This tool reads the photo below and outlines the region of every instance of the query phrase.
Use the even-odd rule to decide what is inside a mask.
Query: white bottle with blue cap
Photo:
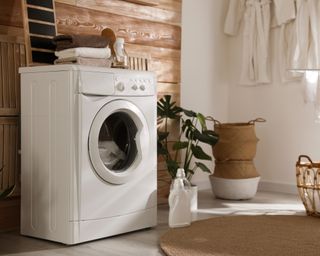
[[[189,226],[191,223],[191,218],[192,218],[190,206],[190,184],[185,177],[185,173],[183,168],[179,168],[177,171],[176,176],[172,183],[169,198],[169,208],[170,206],[169,215],[169,227],[173,228]]]

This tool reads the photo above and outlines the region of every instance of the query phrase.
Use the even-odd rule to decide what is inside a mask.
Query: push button
[[[140,87],[140,90],[144,91],[145,89],[145,85],[140,85],[139,89]]]
[[[139,87],[135,84],[131,87],[133,90],[137,90],[138,88]]]

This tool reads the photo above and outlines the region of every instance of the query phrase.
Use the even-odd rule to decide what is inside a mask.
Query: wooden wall
[[[171,94],[176,101],[180,104],[180,67],[181,33],[181,12],[182,0],[67,0],[55,0],[58,33],[63,34],[73,33],[86,34],[100,34],[102,29],[108,27],[114,30],[117,36],[124,37],[126,42],[126,48],[129,54],[136,55],[142,55],[149,54],[151,58],[150,69],[156,73],[158,82],[158,98],[165,94]],[[0,36],[10,37],[15,43],[20,43],[18,55],[21,53],[19,65],[23,66],[25,60],[24,49],[21,40],[23,33],[23,24],[20,0],[0,0]],[[21,99],[17,91],[20,87],[16,68],[8,78],[6,74],[0,73],[0,84],[5,88],[15,87],[14,92],[7,96],[3,95],[0,87],[0,104],[9,100],[14,108],[4,112],[0,109],[0,116],[14,118],[19,122],[19,107],[16,103]],[[4,202],[0,202],[0,230],[4,228],[10,228],[18,224],[18,201],[12,198]],[[158,170],[160,178],[158,183],[162,197],[167,188],[163,189],[170,181],[163,162],[159,159]],[[10,56],[6,56],[5,50],[0,52],[2,64],[6,64],[6,57],[10,62]],[[0,144],[0,165],[6,153],[1,151]],[[10,139],[19,142],[18,133],[9,136],[18,136]],[[165,202],[166,200],[163,196],[158,202]],[[150,5],[138,4],[149,1]],[[3,139],[6,140],[7,135],[3,133]],[[173,128],[177,129],[176,123]],[[13,149],[17,151],[18,147]],[[8,173],[9,177],[13,175]]]

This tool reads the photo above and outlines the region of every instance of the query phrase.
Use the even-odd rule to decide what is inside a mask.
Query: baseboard
[[[297,195],[298,193],[296,185],[297,184],[280,183],[268,181],[261,181],[259,182],[258,191],[274,192],[290,194]],[[196,184],[197,185],[199,190],[204,190],[211,189],[211,185],[209,181],[205,180],[199,180],[201,181],[197,181]]]
[[[280,183],[268,181],[260,181],[258,188],[258,191],[275,192],[298,195],[298,192],[296,184]]]

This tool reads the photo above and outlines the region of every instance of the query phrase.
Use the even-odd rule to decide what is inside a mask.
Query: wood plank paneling
[[[18,228],[20,223],[20,197],[13,197],[5,200],[0,201],[0,230],[2,231],[6,230],[10,230]]]
[[[158,190],[157,192],[158,196],[158,204],[167,204],[168,202],[169,190],[170,192],[171,177],[167,170],[165,169],[160,169],[158,168],[157,178],[158,184],[157,182]]]
[[[176,25],[181,25],[181,12],[178,10],[168,10],[162,9],[157,6],[155,7],[138,5],[130,2],[115,0],[76,0],[78,1],[72,0],[73,1],[65,0],[56,0],[56,2],[61,2],[86,8],[95,10],[104,11],[110,13],[131,17],[145,20],[154,21]]]
[[[24,35],[24,31],[22,27],[17,27],[2,25],[0,25],[0,35],[13,36],[17,37],[21,37],[22,39],[21,43],[22,41],[22,44],[24,40],[23,33]]]
[[[151,58],[173,59],[174,59],[180,62],[181,51],[176,49],[165,48],[161,47],[157,47],[141,45],[126,43],[125,45],[127,53],[133,53],[140,54],[138,53],[146,54],[150,55]]]
[[[18,179],[17,178],[19,175],[19,170],[17,169],[19,160],[18,156],[19,130],[19,117],[0,117],[0,166],[4,168],[0,174],[0,190],[3,190],[11,186],[15,185]]]
[[[134,3],[139,5],[152,6],[157,6],[158,4],[158,0],[122,0],[122,1]]]
[[[18,27],[22,27],[23,26],[22,19],[21,5],[20,0],[0,0],[0,24],[2,25]]]
[[[150,54],[150,70],[156,72],[158,82],[163,83],[180,83],[180,72],[181,74],[180,65],[180,52],[179,50],[157,47],[147,46],[130,44],[126,44],[126,48],[129,55],[134,53],[139,54]]]
[[[22,44],[23,38],[21,37],[17,37],[0,35],[0,53],[1,51],[0,60],[0,115],[12,115],[19,115],[20,111],[20,79],[18,73],[18,68],[25,65],[25,57],[26,59],[23,43]]]
[[[77,2],[77,0],[55,0],[55,3],[63,3],[67,4],[74,5],[76,6]]]
[[[100,34],[103,29],[108,27],[114,30],[117,36],[125,38],[126,42],[131,43],[167,48],[180,49],[181,32],[181,28],[177,26],[142,20],[110,13],[82,8],[60,3],[56,3],[56,12],[58,32],[61,33],[70,33],[70,31],[77,34]]]
[[[157,75],[158,82],[167,83],[179,83],[180,81],[180,64],[175,61],[171,60],[157,59],[153,58],[150,63],[150,70],[154,71]]]
[[[176,11],[181,13],[182,9],[182,0],[158,0],[158,4],[157,7],[163,9]]]

